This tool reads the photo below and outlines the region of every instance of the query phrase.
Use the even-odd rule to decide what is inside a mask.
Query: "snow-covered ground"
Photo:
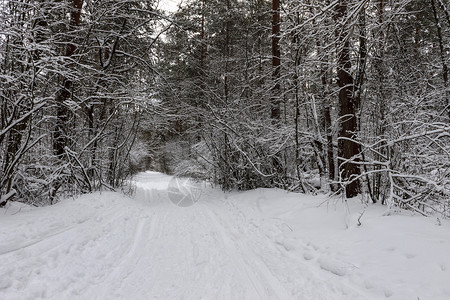
[[[357,220],[365,207],[355,200],[345,205],[339,200],[326,201],[324,196],[306,196],[273,189],[261,189],[245,192],[224,193],[217,189],[203,186],[200,201],[190,207],[178,207],[169,200],[167,189],[171,177],[157,173],[145,172],[136,177],[136,197],[132,198],[111,192],[97,193],[63,201],[51,207],[33,208],[14,204],[0,211],[0,299],[251,299],[450,299],[450,221],[414,216],[407,212],[401,212],[388,216],[383,216],[385,208],[380,206],[369,207],[361,218],[361,227]]]

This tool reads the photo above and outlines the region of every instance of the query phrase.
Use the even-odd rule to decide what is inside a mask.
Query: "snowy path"
[[[132,199],[113,193],[86,195],[74,201],[66,200],[50,208],[26,209],[17,214],[1,216],[0,241],[0,299],[237,299],[376,299],[367,290],[345,276],[354,266],[341,261],[332,254],[322,253],[313,245],[292,240],[290,227],[280,220],[263,218],[258,204],[251,208],[238,205],[236,199],[228,199],[224,193],[207,187],[199,202],[188,208],[177,207],[169,201],[166,189],[169,176],[148,172],[137,177],[137,198]]]

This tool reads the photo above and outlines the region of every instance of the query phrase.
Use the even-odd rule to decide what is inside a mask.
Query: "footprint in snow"
[[[393,294],[393,293],[390,289],[386,289],[385,291],[384,289],[384,294],[386,298],[388,298],[392,296]]]
[[[286,239],[279,239],[275,241],[277,242],[276,243],[284,248],[285,250],[289,252],[296,249],[295,241],[294,240]]]
[[[408,259],[412,259],[416,257],[416,255],[411,253],[407,253],[406,255],[405,253],[405,257]]]
[[[311,260],[315,258],[314,253],[311,251],[305,251],[303,254],[303,258],[306,260]]]
[[[353,265],[348,263],[331,258],[327,257],[320,257],[318,261],[319,264],[321,268],[334,274],[339,276],[343,276],[352,273],[356,266]]]
[[[315,251],[317,251],[321,248],[320,247],[312,243],[308,242],[307,245],[308,246],[312,247]]]

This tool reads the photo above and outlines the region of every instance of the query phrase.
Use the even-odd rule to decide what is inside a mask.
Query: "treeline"
[[[139,155],[132,147],[136,140],[143,113],[152,106],[150,97],[155,78],[153,71],[153,51],[157,25],[162,15],[154,9],[154,1],[113,0],[109,1],[59,0],[5,0],[0,3],[0,205],[5,205],[8,200],[18,200],[37,205],[50,204],[59,198],[105,188],[113,189],[119,187],[138,164]]]
[[[225,189],[249,189],[261,187],[275,187],[308,193],[325,192],[339,193],[347,197],[362,195],[366,201],[411,209],[425,215],[435,212],[450,216],[450,89],[449,84],[450,22],[448,2],[441,0],[337,0],[333,1],[299,0],[195,0],[183,1],[178,11],[169,16],[157,10],[157,1],[111,0],[5,0],[0,3],[0,206],[10,199],[32,202],[38,205],[52,203],[59,197],[106,188],[118,188],[132,173],[146,168],[209,180]]]
[[[159,65],[166,81],[159,95],[171,118],[171,132],[161,143],[161,151],[154,153],[154,159],[162,170],[209,179],[227,189],[248,189],[260,187],[277,187],[305,192],[330,191],[352,197],[361,194],[369,201],[407,208],[426,215],[434,210],[449,216],[450,182],[450,94],[448,74],[450,43],[450,24],[448,3],[441,0],[368,1],[364,0],[309,1],[297,0],[277,1],[253,0],[245,1],[193,0],[184,3],[173,18],[179,26],[170,28],[164,41],[158,48]]]

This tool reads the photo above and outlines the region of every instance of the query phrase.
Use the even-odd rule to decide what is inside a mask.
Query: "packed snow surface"
[[[386,216],[384,207],[371,205],[367,208],[357,200],[346,203],[339,199],[327,200],[325,196],[301,195],[274,189],[261,189],[245,192],[224,193],[203,183],[199,201],[192,206],[180,207],[173,204],[167,190],[172,177],[154,172],[138,174],[134,183],[136,190],[134,198],[111,192],[96,193],[73,199],[66,199],[51,207],[35,208],[14,204],[0,210],[0,299],[246,299],[450,299],[450,225],[448,221],[415,216],[408,212],[399,211]]]

